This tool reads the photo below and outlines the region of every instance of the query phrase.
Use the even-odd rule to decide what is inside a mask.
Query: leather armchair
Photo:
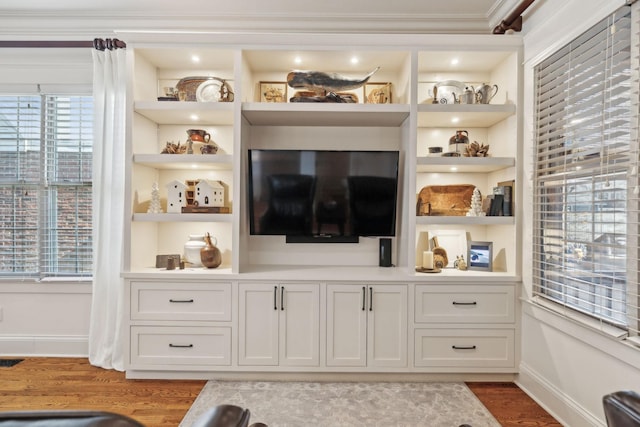
[[[123,415],[108,412],[100,411],[62,410],[28,411],[0,412],[0,426],[20,427],[37,426],[58,427],[145,427],[140,423]]]
[[[604,396],[603,401],[604,411],[608,427],[636,427],[640,426],[640,394],[633,391],[618,391]]]
[[[63,410],[56,410],[52,411],[22,411],[0,412],[0,427],[95,427],[145,427],[144,425],[124,415],[101,411]],[[210,409],[199,417],[191,427],[268,427],[261,423],[255,423],[249,426],[250,410],[233,405],[221,404]]]

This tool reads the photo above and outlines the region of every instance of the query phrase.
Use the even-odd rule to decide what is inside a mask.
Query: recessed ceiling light
[[[191,120],[195,121],[199,120],[199,116],[194,114],[193,114],[190,116]]]
[[[451,166],[450,171],[454,172],[458,170],[457,167],[452,167]]]
[[[354,56],[355,57],[352,57],[350,61],[351,61],[352,64],[357,64],[359,63],[359,59],[358,58]]]
[[[297,55],[294,59],[295,64],[301,64],[302,62],[302,58],[298,56]]]
[[[459,64],[459,59],[457,58],[453,58],[450,63],[453,66],[455,66]]]
[[[457,123],[459,122],[459,118],[457,117],[452,117],[451,119],[451,123]]]
[[[199,63],[200,61],[200,57],[197,55],[192,55],[191,60],[195,63]]]

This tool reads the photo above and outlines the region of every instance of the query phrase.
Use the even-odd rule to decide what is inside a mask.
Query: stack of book
[[[497,186],[493,187],[493,194],[486,197],[489,199],[487,216],[513,216],[513,191],[515,183],[514,181],[508,181],[504,182],[500,182]]]

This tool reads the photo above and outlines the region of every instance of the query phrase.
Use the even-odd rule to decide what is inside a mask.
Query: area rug
[[[386,382],[264,382],[208,381],[181,423],[179,427],[191,427],[197,418],[212,407],[221,404],[232,404],[251,410],[250,424],[260,422],[272,427],[370,427],[374,426],[397,427],[456,427],[466,424],[472,427],[501,427],[497,421],[464,383],[426,382],[422,383]]]

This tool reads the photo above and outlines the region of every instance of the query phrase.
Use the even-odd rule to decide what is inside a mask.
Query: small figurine
[[[467,264],[465,260],[463,255],[458,255],[460,256],[456,256],[456,260],[454,263],[454,268],[455,268],[462,271],[466,271],[467,269]]]

